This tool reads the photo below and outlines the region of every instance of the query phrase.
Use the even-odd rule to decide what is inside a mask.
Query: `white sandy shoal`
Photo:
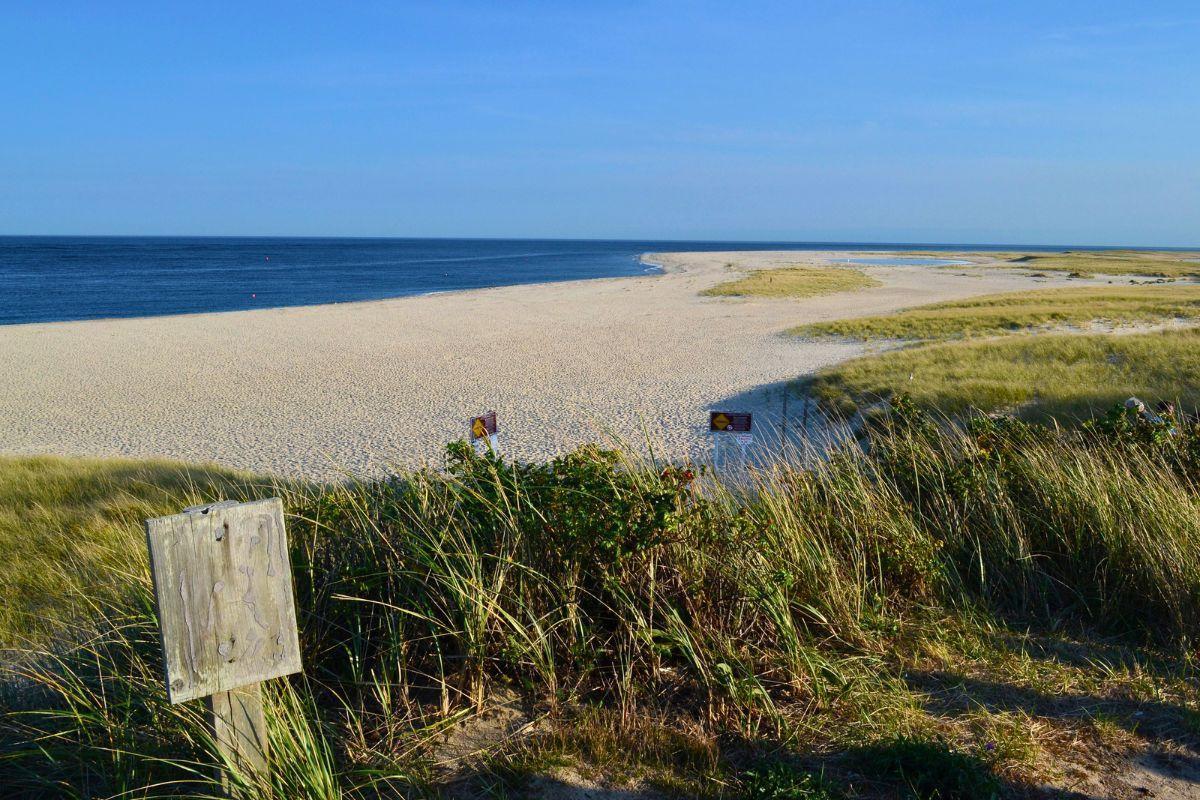
[[[0,452],[177,458],[313,479],[379,472],[388,467],[440,462],[445,442],[464,436],[467,417],[492,408],[499,412],[504,451],[523,458],[545,457],[612,432],[638,445],[652,439],[666,455],[703,457],[708,447],[706,410],[718,406],[778,415],[779,384],[865,351],[858,343],[805,341],[780,335],[795,324],[889,311],[917,304],[1031,287],[1035,281],[1015,271],[931,269],[927,267],[867,267],[883,287],[802,300],[727,299],[698,296],[700,290],[731,277],[727,262],[749,269],[823,260],[838,254],[806,252],[660,253],[651,259],[666,266],[667,274],[486,289],[373,302],[150,318],[0,326]]]

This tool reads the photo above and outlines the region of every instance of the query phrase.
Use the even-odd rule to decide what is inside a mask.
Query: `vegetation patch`
[[[759,297],[778,298],[802,298],[869,288],[881,285],[879,281],[868,276],[860,270],[851,268],[797,266],[785,268],[754,270],[741,278],[723,283],[705,290],[702,294],[713,296]]]
[[[82,621],[89,609],[123,591],[147,570],[147,551],[140,538],[144,519],[176,513],[186,506],[217,499],[247,497],[264,483],[248,475],[214,467],[198,467],[164,461],[134,461],[40,457],[0,457],[0,586],[0,648],[46,645],[63,626]]]
[[[902,797],[918,800],[998,800],[1001,792],[1001,783],[988,764],[977,756],[959,751],[943,742],[901,738],[867,747],[854,754],[853,758],[862,772],[895,787]]]
[[[1151,404],[1168,400],[1189,411],[1200,406],[1200,331],[1188,329],[1125,335],[1044,334],[991,340],[939,343],[855,359],[818,372],[810,389],[827,408],[847,415],[878,401],[903,393],[922,406],[954,415],[973,408],[986,411],[1010,409],[1028,418],[1052,418],[1067,421],[1102,415],[1114,404],[1134,395]]]
[[[1042,779],[1038,761],[1115,765],[1140,747],[1191,742],[1200,700],[1194,652],[1200,629],[1200,434],[1190,425],[1164,438],[1139,423],[1056,430],[1009,419],[976,418],[961,428],[941,427],[910,404],[899,402],[868,433],[868,447],[849,446],[812,465],[782,464],[734,487],[695,467],[633,461],[592,447],[540,464],[500,460],[461,443],[449,449],[446,469],[332,486],[241,487],[282,494],[287,512],[305,673],[270,682],[265,693],[273,769],[263,780],[224,770],[245,797],[394,798],[452,793],[473,779],[499,797],[579,776],[594,786],[651,786],[657,795],[822,799],[876,787],[917,797],[1017,796]],[[145,563],[140,520],[128,519],[105,535],[125,557],[123,590],[95,594],[85,580],[64,585],[66,607],[87,612],[87,636],[60,635],[50,651],[26,646],[0,660],[0,778],[9,797],[203,795],[215,792],[216,760],[200,703],[168,704]],[[104,479],[102,463],[61,461],[49,471],[10,459],[1,464],[25,485],[6,505],[34,497],[70,504],[74,486],[151,484],[147,513],[175,512],[192,501],[194,487],[153,465],[111,464],[117,478],[133,469],[139,480]],[[15,550],[12,569],[71,569],[73,552]],[[481,724],[469,740],[447,749],[446,735],[464,721]],[[34,542],[58,523],[53,515],[27,521]],[[1127,736],[1096,737],[1094,719]]]
[[[832,336],[856,339],[929,340],[989,336],[1056,327],[1101,323],[1115,326],[1200,319],[1200,284],[1043,290],[1000,294],[922,306],[893,314],[846,319],[799,326],[788,333],[805,336]]]
[[[1200,277],[1200,253],[1122,250],[1109,251],[1067,251],[1059,253],[1038,253],[1021,255],[1008,259],[1007,263],[1040,271],[1054,271],[1077,273],[1080,278],[1097,273],[1111,275],[1134,275],[1158,277]]]
[[[846,795],[837,785],[825,779],[823,775],[807,771],[782,761],[765,763],[747,771],[742,777],[742,797],[746,800],[845,800]]]

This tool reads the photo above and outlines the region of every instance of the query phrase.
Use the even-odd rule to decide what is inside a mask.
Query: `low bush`
[[[942,742],[900,738],[863,748],[852,755],[852,761],[861,773],[871,776],[874,781],[891,784],[905,800],[998,800],[1002,787],[1001,782],[986,763],[975,755],[960,752]]]

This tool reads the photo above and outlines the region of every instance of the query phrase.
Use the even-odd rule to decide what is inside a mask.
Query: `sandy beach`
[[[646,257],[665,269],[662,275],[517,286],[371,302],[166,317],[0,326],[0,358],[7,378],[0,387],[0,453],[169,457],[312,479],[378,473],[390,467],[440,463],[445,442],[465,436],[467,417],[493,408],[499,413],[503,450],[516,457],[539,458],[612,435],[638,446],[650,441],[666,455],[706,458],[708,408],[755,411],[757,428],[779,425],[783,383],[864,352],[863,344],[798,339],[781,335],[784,329],[800,323],[876,313],[979,294],[1065,284],[1066,277],[1035,279],[1018,270],[863,266],[881,287],[808,299],[779,300],[703,297],[699,292],[744,270],[863,256],[859,253],[808,252],[672,253]],[[789,418],[803,413],[793,400]]]

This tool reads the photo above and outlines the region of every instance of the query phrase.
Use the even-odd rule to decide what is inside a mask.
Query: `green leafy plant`
[[[748,770],[741,776],[742,790],[741,796],[747,800],[841,800],[846,796],[837,786],[826,780],[822,774],[805,771],[785,762],[775,761]]]
[[[854,754],[851,760],[857,769],[872,780],[888,783],[896,787],[903,797],[915,800],[996,800],[1000,795],[1001,783],[988,764],[976,756],[958,751],[942,742],[902,738],[867,747]]]

